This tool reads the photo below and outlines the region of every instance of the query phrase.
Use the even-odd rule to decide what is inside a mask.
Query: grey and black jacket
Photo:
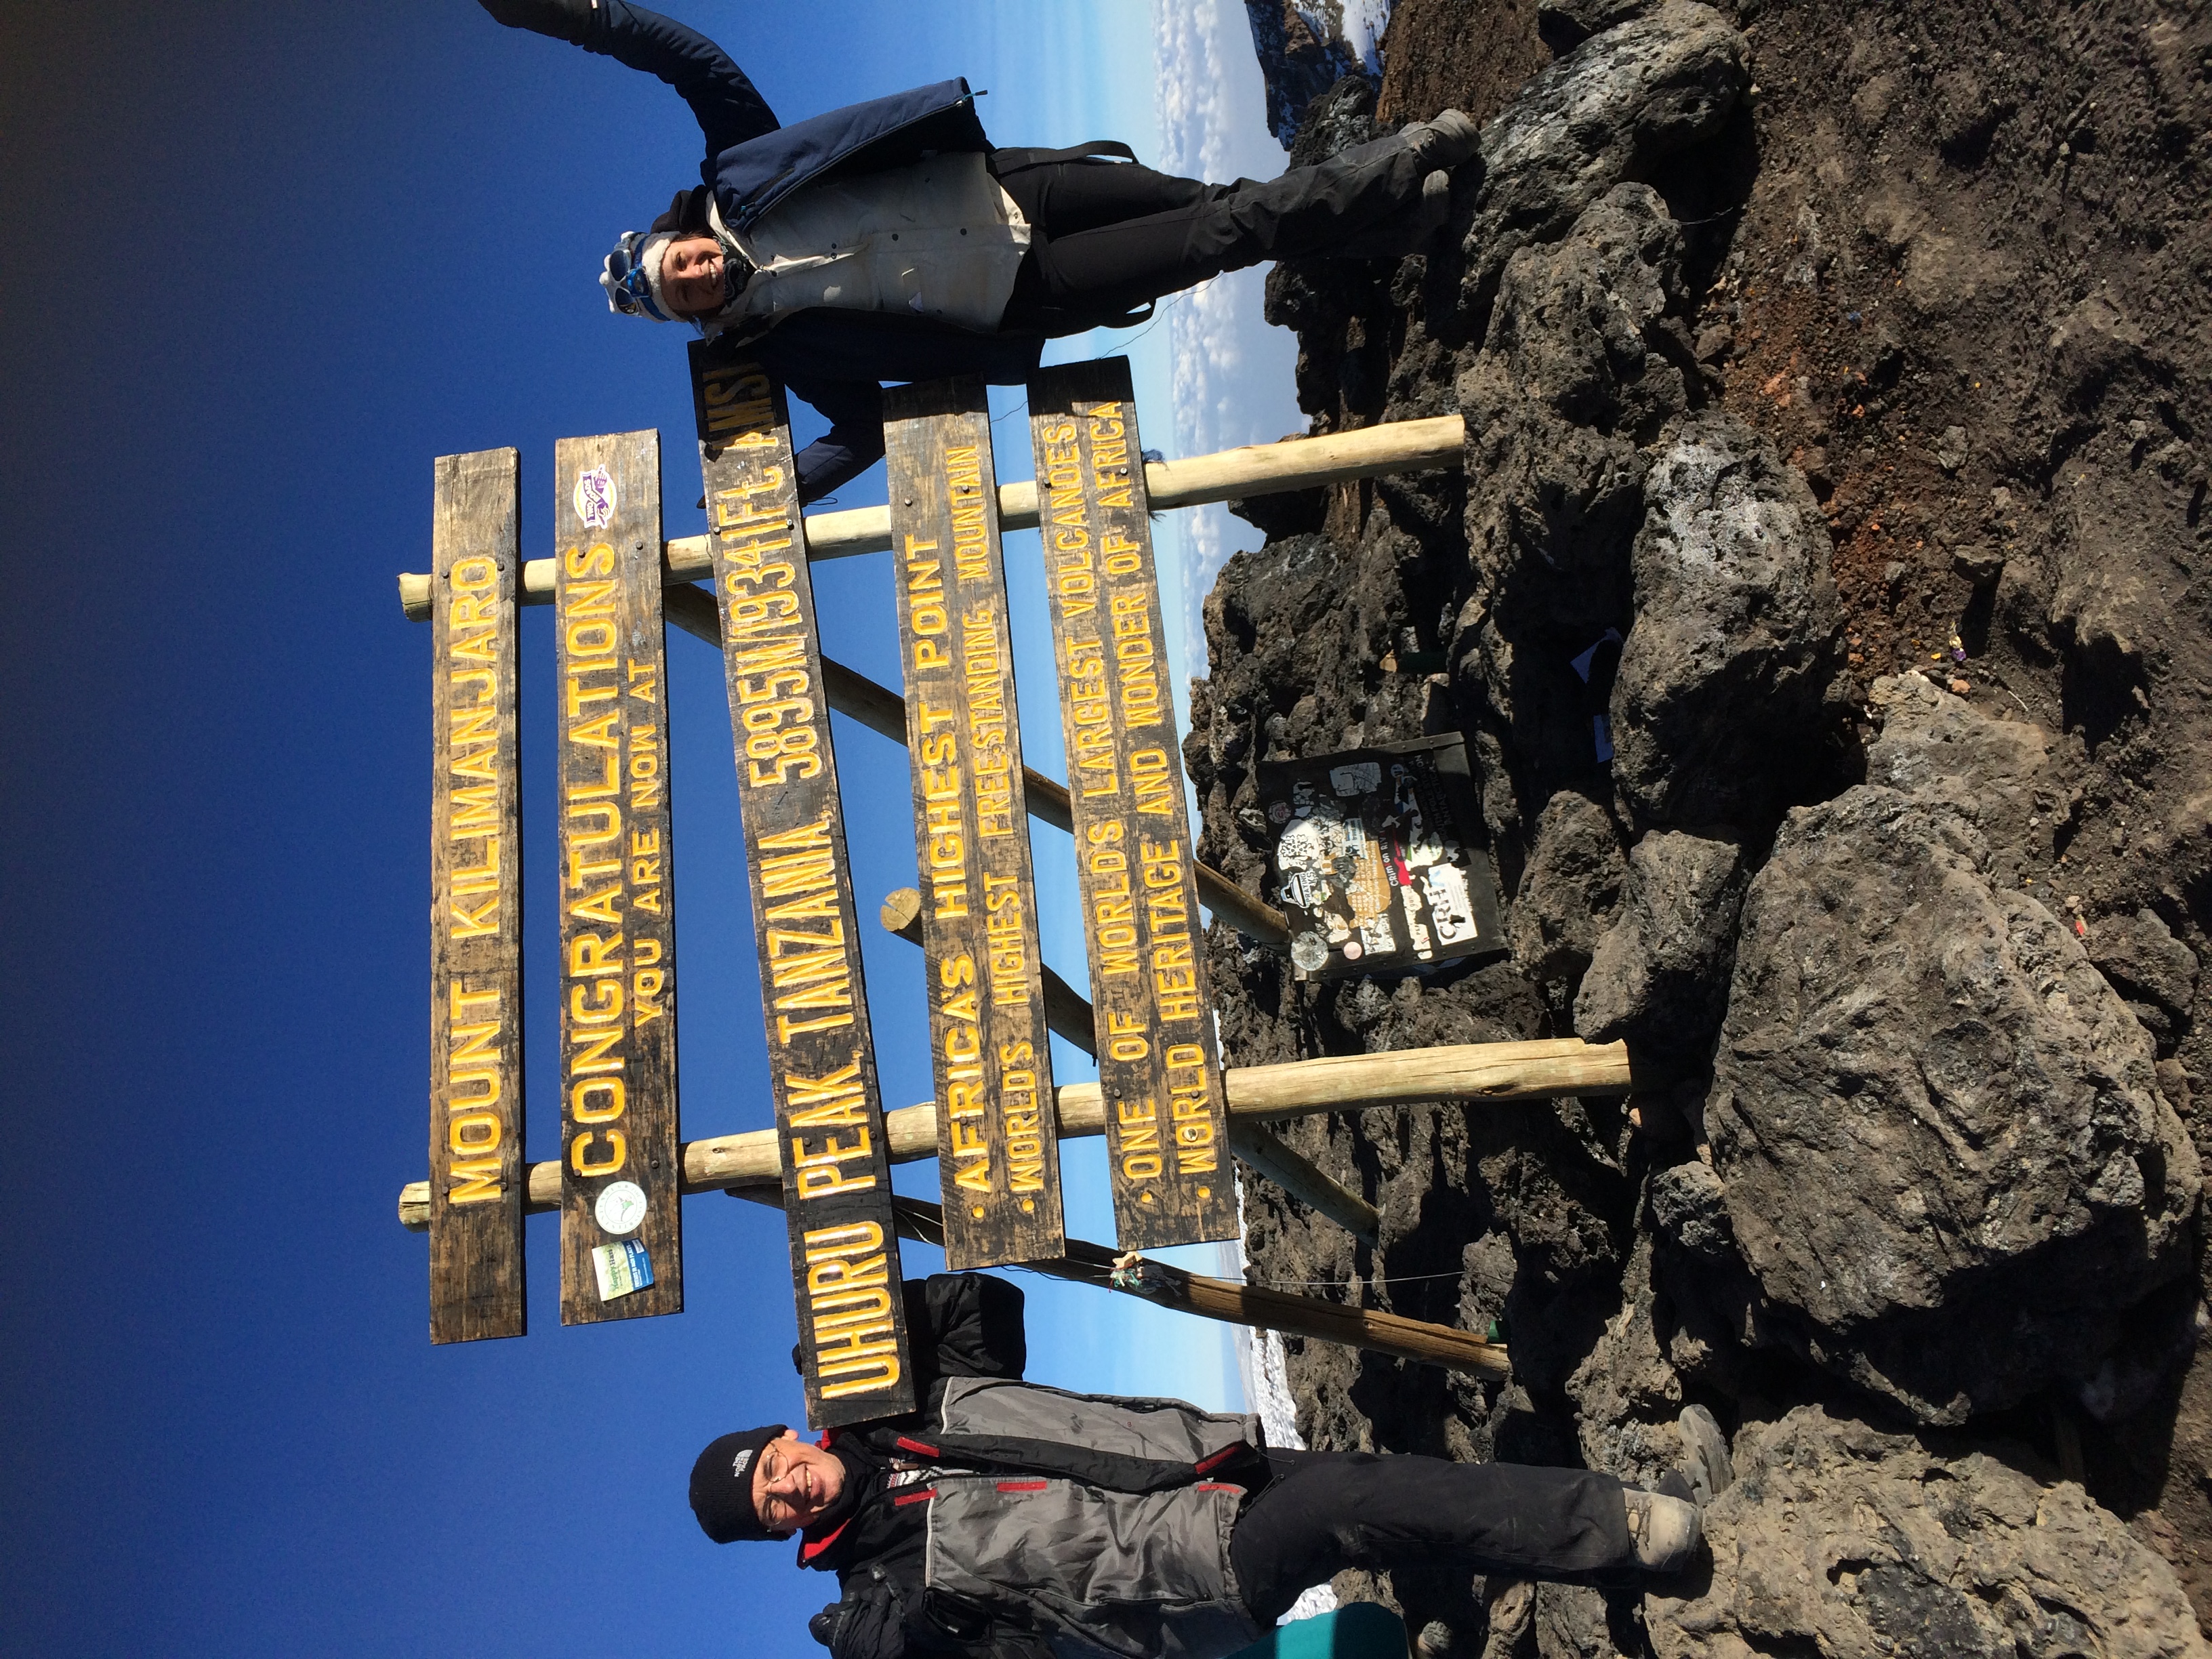
[[[713,40],[669,17],[625,0],[481,0],[498,21],[565,40],[658,77],[686,100],[706,140],[702,185],[680,193],[652,228],[705,232],[710,192],[726,224],[742,228],[792,195],[823,180],[898,167],[944,150],[996,153],[985,135],[966,81],[954,79],[866,101],[784,126],[737,64]],[[1045,334],[1010,329],[985,334],[915,315],[817,307],[792,313],[745,348],[793,393],[831,419],[831,431],[796,457],[802,501],[813,501],[866,469],[884,453],[880,383],[973,375],[994,384],[1022,385],[1039,364]],[[1121,145],[1093,145],[1065,154],[1128,152]],[[1048,152],[1006,151],[1005,156],[1035,160]],[[1092,326],[1097,319],[1071,319],[1069,331]]]
[[[900,1659],[906,1655],[990,1656],[1001,1659],[1215,1659],[1258,1638],[1230,1562],[1230,1534],[1243,1501],[1267,1476],[1256,1419],[1205,1413],[1181,1401],[1076,1395],[1022,1381],[1018,1290],[983,1275],[939,1275],[908,1291],[927,1387],[926,1405],[915,1414],[833,1432],[830,1443],[857,1479],[858,1501],[801,1540],[801,1564],[837,1573],[843,1593],[811,1626],[837,1659]]]

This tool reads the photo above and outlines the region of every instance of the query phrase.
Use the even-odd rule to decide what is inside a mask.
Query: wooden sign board
[[[683,1299],[672,867],[668,793],[668,731],[660,582],[662,537],[657,432],[561,440],[556,447],[556,701],[558,726],[562,1321],[565,1324],[681,1312]]]
[[[521,1059],[522,932],[518,718],[519,453],[510,447],[436,459],[432,621],[434,631],[430,1091],[430,1334],[434,1344],[521,1335],[526,1329],[524,1223],[526,1188],[524,1075]]]
[[[1127,359],[1115,359],[1047,368],[1030,381],[1030,422],[1039,495],[1040,526],[1055,647],[1119,1243],[1131,1251],[1237,1236],[1237,1203],[1188,816],[1138,429]]]
[[[1061,1256],[1065,1247],[1051,1072],[989,417],[982,383],[964,379],[896,387],[884,393],[887,467],[929,1000],[947,1263],[954,1271]]]
[[[726,347],[702,341],[690,346],[695,398],[751,896],[808,1419],[817,1430],[907,1412],[917,1403],[905,1325],[890,1158],[866,996],[860,946],[784,394],[757,366]]]

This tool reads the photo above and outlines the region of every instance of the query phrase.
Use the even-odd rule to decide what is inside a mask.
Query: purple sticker
[[[574,493],[574,505],[578,517],[586,527],[601,531],[611,521],[617,505],[617,489],[606,467],[602,464],[584,471],[578,477]]]

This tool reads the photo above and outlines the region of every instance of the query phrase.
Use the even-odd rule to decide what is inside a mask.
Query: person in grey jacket
[[[1346,1569],[1458,1564],[1471,1571],[1607,1582],[1680,1569],[1697,1550],[1701,1525],[1689,1488],[1645,1493],[1593,1471],[1358,1453],[1268,1449],[1255,1418],[1206,1413],[1177,1401],[1077,1395],[1026,1382],[1021,1291],[987,1274],[942,1274],[904,1287],[924,1405],[908,1415],[833,1431],[811,1443],[781,1424],[719,1437],[697,1458],[690,1498],[702,1530],[717,1543],[799,1536],[799,1565],[836,1573],[843,1594],[810,1625],[836,1659],[901,1659],[908,1653],[1013,1659],[1216,1659],[1255,1640],[1308,1589]]]
[[[771,374],[832,420],[831,432],[797,457],[801,501],[816,500],[882,456],[880,384],[973,374],[994,384],[1022,384],[1036,368],[1046,338],[1135,321],[1159,298],[1264,259],[1315,255],[1376,257],[1415,251],[1443,222],[1454,168],[1476,154],[1476,128],[1457,110],[1270,181],[1218,185],[1170,176],[1137,164],[1127,144],[1105,140],[1061,150],[997,148],[987,139],[965,80],[945,81],[783,125],[733,60],[706,36],[629,0],[480,0],[498,21],[565,40],[664,80],[688,101],[706,140],[701,185],[681,192],[647,231],[625,233],[605,261],[600,280],[613,310],[653,321],[689,323],[707,335],[733,330]]]

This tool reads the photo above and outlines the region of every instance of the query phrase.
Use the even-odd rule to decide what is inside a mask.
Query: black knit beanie
[[[721,1436],[708,1444],[696,1460],[690,1477],[690,1502],[698,1522],[708,1538],[720,1545],[744,1540],[764,1540],[779,1536],[762,1526],[752,1499],[754,1463],[762,1449],[787,1432],[787,1425],[777,1425]]]

